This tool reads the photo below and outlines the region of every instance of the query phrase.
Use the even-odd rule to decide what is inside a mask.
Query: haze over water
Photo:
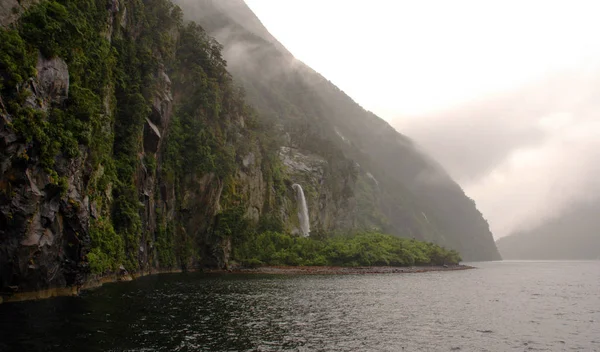
[[[403,351],[478,351],[600,351],[600,262],[503,262],[477,263],[478,270],[391,275],[303,276],[219,275],[186,274],[160,275],[126,283],[111,284],[78,297],[66,297],[42,301],[0,305],[0,351],[49,351],[283,351]]]

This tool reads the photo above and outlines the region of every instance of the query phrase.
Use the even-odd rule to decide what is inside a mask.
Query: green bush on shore
[[[348,235],[338,235],[322,238],[304,238],[276,232],[264,232],[250,236],[242,243],[237,244],[234,249],[234,260],[247,267],[254,267],[262,265],[307,266],[397,266],[457,264],[462,260],[458,252],[441,247],[432,243],[402,238],[374,232],[365,232]]]

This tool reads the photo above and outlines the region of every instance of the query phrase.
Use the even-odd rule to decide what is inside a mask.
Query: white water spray
[[[292,187],[296,192],[296,197],[298,204],[298,214],[301,232],[304,237],[308,237],[310,233],[310,224],[308,210],[304,194],[302,187],[298,184],[293,184]]]

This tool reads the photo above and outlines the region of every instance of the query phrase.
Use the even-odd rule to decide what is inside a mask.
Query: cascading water
[[[308,210],[304,194],[302,187],[298,184],[293,184],[292,187],[296,192],[296,197],[298,204],[298,214],[301,232],[304,237],[308,237],[310,233],[310,224]]]

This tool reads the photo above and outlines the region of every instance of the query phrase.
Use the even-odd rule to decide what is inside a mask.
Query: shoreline
[[[186,272],[198,272],[210,274],[258,274],[281,275],[346,275],[369,274],[397,274],[418,273],[442,271],[452,271],[476,269],[476,267],[458,264],[446,267],[440,266],[391,267],[391,266],[344,267],[336,266],[266,266],[255,268],[217,269],[190,269]],[[171,274],[184,272],[180,269],[167,269],[165,270],[154,270],[147,272],[140,272],[133,274],[119,275],[115,274],[92,278],[80,287],[73,286],[69,287],[52,288],[36,291],[20,292],[16,292],[11,295],[0,295],[0,304],[7,303],[40,300],[57,297],[70,296],[76,296],[85,291],[96,289],[107,283],[125,282],[135,280],[142,277],[160,274]]]
[[[148,271],[142,271],[132,274],[127,273],[123,274],[110,274],[103,276],[93,276],[82,285],[80,286],[58,287],[45,289],[34,291],[17,292],[7,295],[0,294],[0,304],[5,303],[42,300],[51,298],[69,296],[77,296],[82,292],[97,289],[107,283],[115,283],[132,281],[142,277],[160,274],[183,273],[182,269],[155,269]],[[194,272],[200,270],[190,268],[189,272]]]
[[[254,268],[242,268],[226,270],[220,269],[206,270],[202,271],[206,273],[231,274],[263,274],[286,275],[346,275],[369,274],[395,274],[418,273],[444,271],[452,271],[476,269],[476,267],[458,264],[460,265],[451,265],[446,267],[442,266],[425,266],[403,267],[381,266],[346,267],[336,266],[266,266]]]

